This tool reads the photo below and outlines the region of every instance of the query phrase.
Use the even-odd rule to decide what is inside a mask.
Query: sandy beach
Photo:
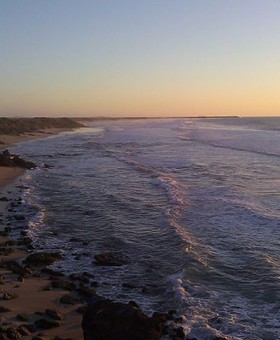
[[[0,217],[1,225],[0,248],[0,281],[1,285],[0,292],[0,313],[2,330],[9,330],[12,335],[10,338],[17,338],[21,332],[22,339],[31,339],[37,335],[41,339],[83,339],[81,324],[82,314],[75,311],[83,304],[76,301],[69,304],[63,304],[58,300],[62,297],[69,294],[69,289],[65,290],[62,283],[61,287],[53,288],[53,282],[59,277],[61,281],[62,275],[58,276],[42,273],[43,265],[36,268],[32,268],[32,272],[27,275],[20,275],[17,271],[6,265],[11,261],[15,261],[20,264],[29,253],[30,244],[24,244],[25,233],[23,229],[21,238],[15,240],[9,235],[14,232],[13,217],[16,213],[16,207],[20,202],[20,176],[24,173],[24,169],[11,167],[0,167]],[[33,139],[42,138],[46,137],[52,134],[64,131],[63,129],[51,129],[46,131],[19,136],[0,136],[0,140],[5,143],[0,146],[4,149],[13,144]],[[57,327],[50,327],[50,329],[44,329],[44,327],[34,327],[34,323],[41,319],[58,322]],[[55,318],[54,316],[49,316],[45,314],[46,309],[55,310],[59,316]]]

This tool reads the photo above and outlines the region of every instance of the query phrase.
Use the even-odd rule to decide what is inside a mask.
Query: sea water
[[[115,300],[123,301],[136,300],[147,313],[175,309],[183,318],[183,324],[186,335],[200,339],[211,339],[217,336],[225,336],[229,339],[280,339],[280,118],[228,118],[224,119],[181,119],[103,120],[87,122],[88,127],[40,140],[32,141],[14,147],[13,151],[38,164],[40,168],[27,172],[23,182],[24,186],[22,211],[28,216],[28,233],[34,240],[35,249],[60,250],[64,256],[63,260],[54,266],[67,273],[88,271],[92,273],[99,285],[98,293]],[[127,264],[119,267],[96,266],[93,255],[109,251],[115,252],[127,260]],[[123,287],[123,283],[128,283],[132,288]]]

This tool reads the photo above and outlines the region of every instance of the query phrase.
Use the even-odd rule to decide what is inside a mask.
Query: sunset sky
[[[280,114],[280,1],[266,0],[24,0],[0,0],[0,116],[181,116],[214,115],[272,116]]]

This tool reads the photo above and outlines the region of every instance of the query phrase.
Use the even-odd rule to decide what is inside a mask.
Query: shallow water
[[[136,300],[146,311],[176,309],[181,315],[186,316],[184,326],[187,335],[203,339],[210,339],[216,335],[223,335],[235,339],[280,339],[280,227],[280,172],[280,139],[279,135],[280,119],[236,119],[119,120],[94,122],[91,127],[42,140],[31,141],[15,147],[14,151],[41,165],[50,165],[27,173],[23,183],[29,187],[24,192],[24,204],[22,208],[29,218],[28,230],[38,248],[59,249],[65,254],[65,260],[57,265],[66,272],[87,271],[94,273],[99,284],[98,293],[124,301]],[[93,262],[93,255],[105,251],[116,251],[128,260],[130,264],[120,267],[98,267]],[[133,284],[138,288],[130,289],[122,287],[123,282]],[[71,237],[79,238],[81,242],[69,242]]]

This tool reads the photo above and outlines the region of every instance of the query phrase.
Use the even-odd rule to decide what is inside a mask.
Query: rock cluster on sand
[[[18,155],[12,154],[7,150],[5,150],[0,153],[0,166],[11,167],[18,167],[26,169],[32,169],[36,168],[36,165],[32,162],[26,161],[19,157]]]

